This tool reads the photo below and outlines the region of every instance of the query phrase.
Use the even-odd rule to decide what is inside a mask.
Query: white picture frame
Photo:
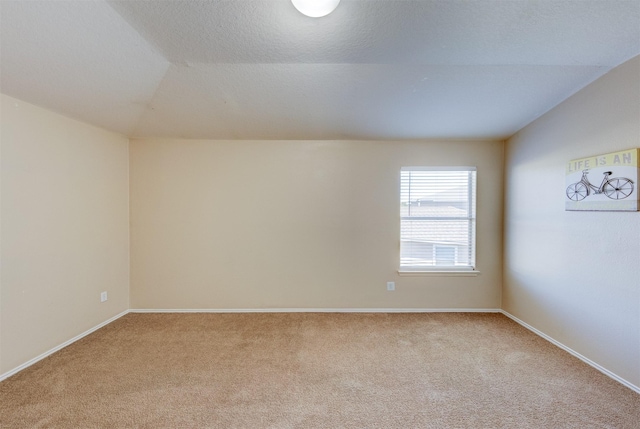
[[[565,210],[570,211],[640,211],[640,193],[638,187],[640,149],[635,148],[626,150],[572,160],[566,164],[565,197]]]

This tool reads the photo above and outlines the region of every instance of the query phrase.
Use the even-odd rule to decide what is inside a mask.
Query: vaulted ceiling
[[[296,11],[289,0],[234,0],[24,1],[0,0],[0,92],[132,137],[173,137],[219,139],[500,139],[508,137],[609,70],[640,53],[640,1],[608,0],[477,0],[343,0],[335,11],[324,18],[309,18]]]

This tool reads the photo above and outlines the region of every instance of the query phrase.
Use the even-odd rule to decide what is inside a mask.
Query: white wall
[[[6,373],[30,360],[127,309],[129,304],[128,138],[81,123],[10,97],[1,95],[1,186],[2,206],[0,212],[1,245],[0,322],[0,374]],[[106,290],[110,299],[100,304],[99,293]]]
[[[505,269],[503,295],[503,309],[636,386],[640,386],[640,212],[564,212],[565,184],[565,163],[572,159],[616,151],[640,146],[640,57],[636,57],[607,74],[525,128],[508,141],[506,153],[505,236]]]
[[[131,308],[168,309],[359,308],[499,308],[500,302],[502,267],[502,184],[503,142],[217,141],[170,140],[132,140],[130,144],[131,186]],[[401,167],[421,165],[474,165],[478,166],[477,265],[482,274],[477,277],[399,277],[399,180]],[[396,292],[386,292],[386,281],[396,281]]]

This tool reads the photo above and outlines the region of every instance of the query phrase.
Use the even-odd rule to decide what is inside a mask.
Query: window
[[[400,209],[401,221],[400,272],[457,271],[475,271],[476,192],[476,167],[403,167],[401,171]]]

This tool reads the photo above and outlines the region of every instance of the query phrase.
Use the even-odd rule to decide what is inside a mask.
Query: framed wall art
[[[568,161],[566,168],[565,210],[574,211],[640,211],[640,194],[638,187],[640,148],[632,148],[627,150]]]

